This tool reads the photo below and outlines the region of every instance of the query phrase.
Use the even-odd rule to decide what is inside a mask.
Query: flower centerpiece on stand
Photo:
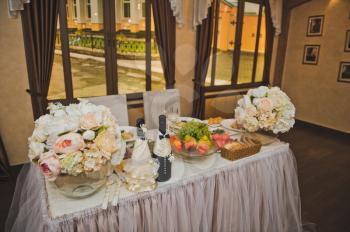
[[[71,184],[66,182],[74,182],[74,177],[80,177],[76,182],[82,184],[82,178],[100,180],[106,177],[111,170],[110,166],[111,162],[115,165],[122,161],[124,154],[122,151],[122,142],[119,128],[114,117],[106,106],[90,104],[87,100],[82,100],[77,104],[72,104],[65,106],[59,103],[48,105],[49,113],[40,117],[35,122],[35,127],[32,135],[29,139],[29,157],[32,162],[36,163],[47,180],[61,183],[59,187],[65,188]],[[89,194],[92,190],[96,190],[96,186],[83,186],[83,189],[90,189]],[[73,177],[63,181],[57,181],[62,177],[68,176]],[[75,192],[77,186],[71,186],[68,191],[73,191],[73,187]]]
[[[279,87],[270,87],[262,86],[254,89],[250,89],[238,102],[238,106],[235,110],[235,118],[238,124],[248,132],[265,131],[270,131],[275,134],[288,132],[293,126],[295,122],[295,108],[290,99]]]

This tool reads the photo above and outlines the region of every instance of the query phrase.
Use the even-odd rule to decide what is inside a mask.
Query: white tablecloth
[[[20,173],[13,202],[7,223],[7,230],[22,231],[188,231],[301,231],[300,201],[296,168],[294,157],[287,144],[279,142],[262,148],[260,153],[234,162],[223,159],[218,154],[204,165],[197,163],[185,163],[181,160],[177,160],[173,165],[173,177],[168,182],[160,183],[156,190],[137,194],[129,192],[124,188],[120,189],[119,203],[115,206],[110,205],[106,210],[102,209],[101,205],[105,195],[105,189],[86,199],[76,200],[66,198],[55,190],[55,186],[45,182],[35,165],[27,164]]]

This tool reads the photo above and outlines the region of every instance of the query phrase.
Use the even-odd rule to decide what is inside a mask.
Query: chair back
[[[118,125],[123,126],[128,126],[129,124],[128,113],[127,104],[127,100],[126,95],[106,95],[108,96],[93,97],[87,98],[90,102],[96,105],[103,105],[109,108],[117,120]]]
[[[180,94],[178,89],[169,89],[164,91],[148,91],[143,93],[144,110],[145,120],[146,125],[148,129],[158,129],[159,125],[159,115],[163,114],[176,113],[180,116]]]

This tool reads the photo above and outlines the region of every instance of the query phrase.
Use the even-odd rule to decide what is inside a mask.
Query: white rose
[[[65,111],[62,109],[60,109],[58,110],[53,113],[54,117],[63,117],[67,115]]]
[[[44,152],[45,144],[43,143],[41,143],[33,141],[29,141],[29,153],[28,155],[31,161],[32,160],[39,158],[42,153]]]
[[[51,122],[53,123],[48,124],[46,127],[46,131],[50,137],[51,134],[52,135],[56,135],[61,134],[65,132],[66,132],[66,127],[65,123],[64,118],[56,118],[56,119]]]
[[[45,131],[43,127],[44,126],[40,126],[35,128],[32,135],[32,139],[33,139],[38,142],[45,142],[48,136],[48,135]]]
[[[261,98],[266,96],[269,89],[269,88],[265,86],[261,86],[259,87],[254,89],[250,89],[247,94],[248,95],[250,95],[254,97]]]
[[[272,130],[274,134],[280,133],[284,133],[289,131],[293,126],[295,122],[296,121],[292,118],[290,119],[280,118],[275,125],[274,125]]]
[[[84,140],[86,140],[90,141],[94,139],[95,137],[95,132],[91,130],[88,130],[84,132],[83,135]]]
[[[80,113],[79,106],[76,104],[69,104],[71,105],[67,106],[65,110],[68,115],[68,116],[75,117],[80,117],[81,115],[81,111]]]
[[[83,101],[85,102],[81,102],[79,105],[80,110],[83,115],[88,113],[92,113],[97,112],[97,106],[91,103],[87,102]]]
[[[65,132],[74,132],[78,130],[80,125],[80,121],[79,117],[70,117],[66,116],[65,118],[64,116]]]
[[[35,121],[35,125],[37,126],[41,126],[45,127],[51,123],[54,118],[52,115],[47,114],[45,115],[44,115],[39,118]]]
[[[56,111],[62,109],[64,106],[60,103],[49,103],[47,108],[50,112],[50,114],[54,114]]]

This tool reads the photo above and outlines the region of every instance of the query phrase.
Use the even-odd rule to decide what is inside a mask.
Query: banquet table
[[[154,231],[226,231],[264,231],[268,232],[301,231],[300,199],[295,159],[288,143],[277,141],[267,146],[263,146],[260,152],[252,156],[234,161],[230,161],[223,158],[217,153],[209,159],[203,162],[186,162],[178,157],[172,164],[172,177],[169,181],[160,183],[155,190],[141,193],[132,193],[121,187],[118,194],[119,198],[117,204],[109,203],[105,210],[101,206],[106,194],[105,188],[88,198],[82,199],[73,199],[67,198],[60,194],[52,183],[46,182],[36,166],[32,164],[26,164],[19,175],[14,198],[6,225],[6,230],[11,231]]]

